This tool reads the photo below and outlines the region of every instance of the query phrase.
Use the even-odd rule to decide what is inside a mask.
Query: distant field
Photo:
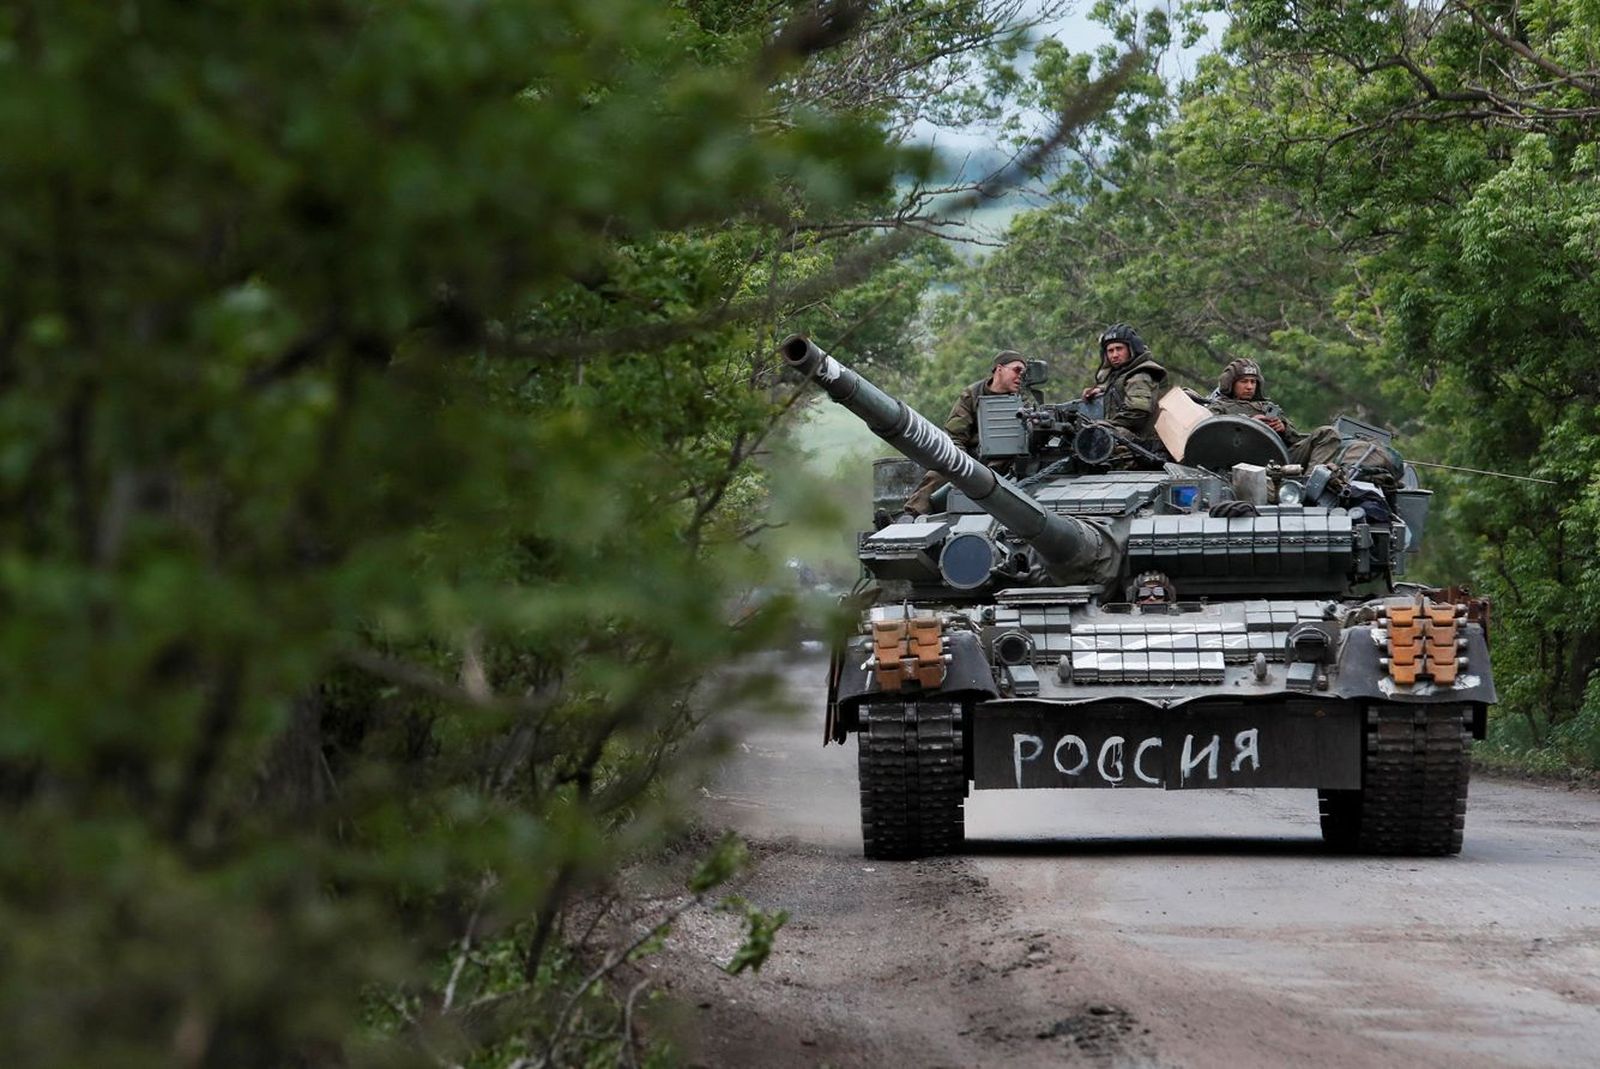
[[[834,474],[846,457],[860,462],[863,480],[870,480],[870,461],[878,457],[895,455],[893,451],[867,429],[863,423],[840,406],[821,401],[812,407],[797,427],[795,436],[806,465],[814,474],[826,477]]]
[[[791,434],[786,448],[797,450],[798,465],[779,462],[776,455],[770,463],[773,528],[761,537],[773,560],[796,559],[806,563],[836,585],[848,586],[858,574],[855,550],[857,532],[870,524],[872,492],[872,460],[894,453],[843,408],[821,400],[804,415]]]

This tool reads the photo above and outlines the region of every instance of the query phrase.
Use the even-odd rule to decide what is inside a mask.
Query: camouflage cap
[[[1025,357],[1017,351],[1006,349],[996,353],[992,361],[991,368],[997,368],[1007,363],[1018,362],[1026,363]]]

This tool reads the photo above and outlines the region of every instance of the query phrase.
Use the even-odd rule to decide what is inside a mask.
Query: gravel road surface
[[[681,1008],[674,1026],[692,1064],[711,1066],[1047,1065],[1164,1066],[1600,1066],[1600,795],[1475,778],[1461,856],[1447,859],[1370,859],[1328,855],[1321,846],[1312,791],[1003,791],[975,793],[967,803],[967,856],[906,863],[869,862],[861,857],[854,747],[820,746],[822,661],[808,656],[785,668],[786,686],[805,714],[787,719],[745,712],[736,718],[741,741],[704,794],[705,817],[749,836],[760,865],[743,893],[757,905],[792,915],[760,976],[728,977],[716,968],[740,941],[733,918],[712,914],[687,921],[655,968]]]

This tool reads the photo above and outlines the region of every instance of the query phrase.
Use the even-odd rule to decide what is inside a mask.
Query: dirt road
[[[687,922],[655,968],[683,1009],[679,1028],[692,1063],[709,1066],[1049,1065],[1183,1066],[1600,1065],[1600,796],[1478,779],[1472,786],[1464,852],[1449,860],[1332,857],[1321,850],[1312,792],[1037,791],[976,793],[967,802],[968,856],[911,863],[870,862],[860,856],[854,747],[820,746],[820,663],[807,659],[786,672],[791,690],[809,713],[791,721],[745,715],[742,741],[705,795],[706,816],[749,835],[762,864],[744,892],[756,904],[792,914],[760,976],[727,977],[714,964],[729,958],[740,936],[731,919],[713,914]]]

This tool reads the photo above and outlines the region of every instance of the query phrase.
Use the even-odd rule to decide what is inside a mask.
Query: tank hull
[[[1425,678],[1401,684],[1386,664],[1388,634],[1378,619],[1347,625],[1339,620],[1346,606],[1325,600],[1252,600],[1143,608],[1039,601],[993,607],[982,628],[949,636],[950,664],[940,693],[967,702],[1002,698],[1032,701],[1045,708],[1119,703],[1156,710],[1186,710],[1205,705],[1283,703],[1310,698],[1320,702],[1393,701],[1404,704],[1457,704],[1485,708],[1497,701],[1482,627],[1466,623],[1455,640],[1460,668],[1448,686]],[[851,707],[883,695],[867,663],[868,640],[858,637],[847,650],[831,698],[842,710],[842,725],[851,726]],[[1009,663],[995,663],[1007,637],[1015,638],[1020,654]]]

